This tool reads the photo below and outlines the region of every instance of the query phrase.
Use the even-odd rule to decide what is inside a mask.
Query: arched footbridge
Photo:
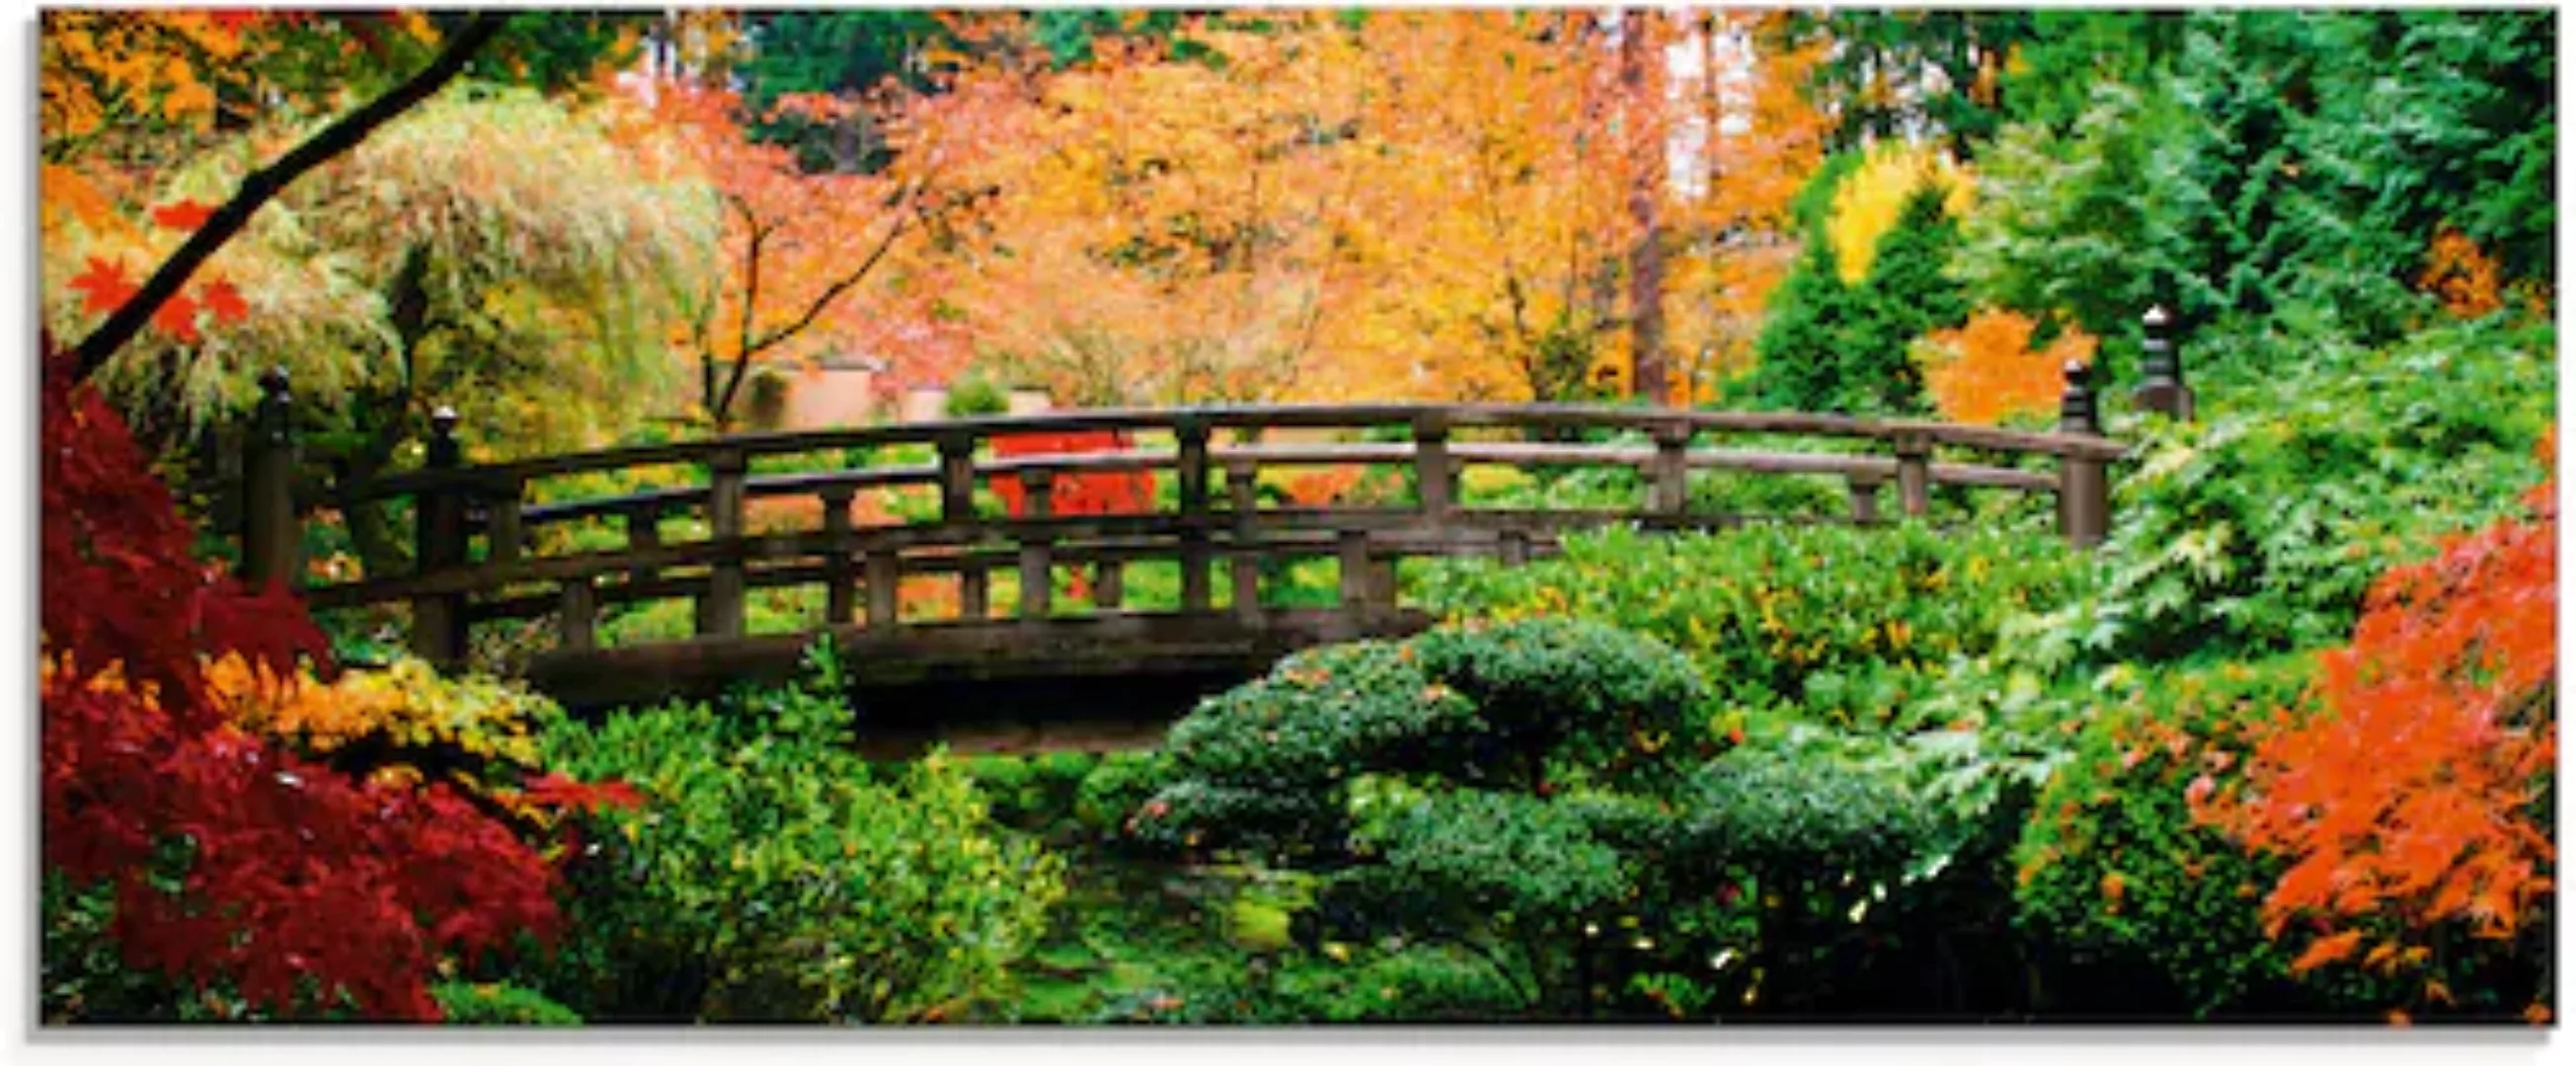
[[[1300,646],[1419,630],[1428,620],[1399,601],[1393,567],[1405,559],[1473,554],[1520,561],[1552,551],[1565,532],[1622,523],[1663,531],[1724,528],[1749,518],[1694,509],[1694,478],[1773,475],[1834,478],[1849,491],[1841,520],[1867,527],[1926,512],[1937,486],[2053,496],[2061,532],[2079,546],[2098,542],[2108,523],[2108,468],[2126,446],[2102,436],[2082,371],[2071,368],[2058,431],[2024,432],[1926,421],[1568,405],[1392,404],[1097,410],[714,438],[475,465],[461,462],[454,416],[442,413],[426,467],[352,488],[322,505],[407,504],[416,526],[412,570],[326,584],[305,573],[285,381],[273,377],[248,461],[242,571],[254,580],[286,576],[318,612],[407,603],[410,648],[441,665],[463,661],[478,626],[550,619],[551,641],[524,656],[525,678],[571,707],[594,707],[789,675],[820,631],[834,637],[861,692],[904,695],[933,715],[1006,688],[1037,700],[1083,681],[1118,688],[1180,678],[1202,690],[1250,676]],[[1512,509],[1467,505],[1458,490],[1464,469],[1626,466],[1639,472],[1640,498],[1628,507]],[[1262,471],[1394,468],[1392,502],[1301,506],[1255,491]],[[687,634],[610,646],[600,636],[604,611],[670,599],[689,602]],[[747,633],[747,604],[756,589],[818,588],[822,613],[806,632]],[[1102,513],[1065,513],[1066,489],[1142,474],[1169,488]],[[1338,571],[1333,603],[1282,604],[1282,566]],[[1009,446],[1033,436],[1102,444],[1033,454]],[[585,496],[580,486],[628,483],[650,470],[663,487]],[[1781,438],[1842,442],[1829,451],[1777,450]],[[977,496],[999,486],[1018,498],[1006,514]],[[910,492],[910,520],[887,514],[881,500]]]

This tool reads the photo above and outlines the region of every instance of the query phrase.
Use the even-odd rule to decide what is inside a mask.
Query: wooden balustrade
[[[1397,610],[1394,565],[1404,558],[1481,553],[1523,563],[1572,530],[1625,522],[1656,529],[1722,528],[1747,517],[1694,512],[1691,479],[1699,472],[1838,478],[1848,489],[1850,523],[1881,523],[1880,487],[1893,481],[1903,515],[1926,517],[1936,486],[2054,495],[2062,533],[2078,546],[2097,543],[2108,527],[2107,467],[2126,447],[2100,435],[2087,380],[2072,368],[2059,433],[1819,415],[1672,411],[1583,406],[1383,405],[1076,412],[792,434],[758,434],[475,466],[462,464],[453,412],[438,415],[427,468],[354,489],[347,500],[410,496],[417,518],[417,572],[306,589],[317,609],[409,601],[417,653],[444,664],[461,659],[474,621],[558,615],[566,651],[595,650],[597,620],[605,607],[673,597],[693,598],[701,638],[742,639],[750,589],[821,584],[826,626],[897,627],[899,589],[905,577],[955,574],[961,620],[988,619],[992,568],[1016,571],[1019,625],[1059,617],[1054,570],[1090,568],[1093,613],[1127,613],[1127,570],[1139,562],[1178,564],[1182,614],[1212,611],[1211,571],[1221,560],[1230,585],[1230,617],[1247,626],[1262,623],[1264,565],[1302,559],[1337,559],[1344,611],[1359,616]],[[1637,470],[1645,491],[1630,509],[1533,511],[1477,506],[1459,492],[1465,468],[1608,466]],[[1412,506],[1261,506],[1256,482],[1265,467],[1406,468],[1415,486]],[[1135,514],[1060,515],[1053,493],[1068,477],[1142,471],[1173,478],[1175,507]],[[549,478],[677,464],[700,465],[703,483],[596,499],[527,503],[530,490]],[[1006,434],[1101,429],[1169,435],[1171,447],[1000,457],[982,454],[986,442]],[[937,491],[937,518],[908,525],[861,525],[852,511],[862,493],[912,487]],[[789,457],[897,445],[926,446],[934,462],[758,474]],[[800,532],[754,532],[754,502],[785,497],[818,502],[821,518]],[[1842,441],[1869,451],[1794,452],[1723,448],[1726,437],[1784,434]],[[623,527],[623,548],[567,554],[544,551],[559,526]],[[275,572],[285,564],[274,515],[246,526],[245,572]],[[976,489],[1007,474],[1027,489],[1025,514],[999,519],[977,515]],[[1403,439],[1381,443],[1264,441],[1268,429],[1397,430]],[[1541,443],[1492,437],[1603,429],[1632,431],[1638,443]],[[1945,451],[2053,460],[2056,472],[1942,457]],[[660,523],[671,516],[702,519],[704,538],[664,541]],[[1211,472],[1223,474],[1223,500],[1211,499]]]

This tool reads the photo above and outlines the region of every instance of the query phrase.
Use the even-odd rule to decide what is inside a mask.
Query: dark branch
[[[139,291],[78,345],[77,378],[87,379],[119,351],[215,252],[241,231],[254,214],[297,178],[363,142],[373,131],[430,96],[462,72],[468,61],[508,23],[510,12],[480,13],[448,40],[437,57],[407,81],[323,129],[274,162],[247,177],[231,199],[217,209],[180,249],[161,265]]]

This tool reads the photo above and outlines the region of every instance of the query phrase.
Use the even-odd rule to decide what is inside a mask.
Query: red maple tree
[[[367,1017],[436,1019],[426,980],[442,956],[500,949],[522,931],[548,937],[556,928],[555,871],[531,844],[445,786],[412,787],[358,779],[235,726],[209,691],[203,662],[230,653],[285,671],[303,656],[329,670],[327,645],[300,602],[277,587],[250,591],[191,554],[191,532],[121,420],[93,388],[75,384],[77,357],[48,338],[42,400],[42,854],[48,867],[115,891],[114,935],[129,964],[201,984],[229,981],[250,1004],[285,1014],[346,1005]],[[546,796],[568,805],[596,802],[603,794],[546,781]]]

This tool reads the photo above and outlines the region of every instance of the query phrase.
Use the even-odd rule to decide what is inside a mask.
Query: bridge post
[[[981,557],[970,550],[960,558],[958,575],[959,613],[961,620],[984,620],[990,615],[990,576],[988,567]]]
[[[1208,446],[1211,427],[1202,417],[1184,416],[1175,420],[1177,493],[1182,524],[1180,557],[1183,610],[1204,611],[1211,609],[1208,538],[1205,526],[1208,516]]]
[[[291,395],[288,376],[282,367],[272,367],[258,377],[262,394],[248,439],[249,455],[244,467],[244,497],[238,577],[255,591],[277,581],[291,590],[301,585],[301,530],[294,511],[293,488],[298,452],[291,425]]]
[[[1040,532],[1031,535],[1020,543],[1018,564],[1020,617],[1024,619],[1044,619],[1052,613],[1052,574],[1051,543],[1047,534]],[[1024,469],[1020,476],[1027,504],[1028,518],[1044,520],[1052,516],[1052,471],[1044,466]]]
[[[1257,466],[1251,459],[1229,458],[1224,465],[1232,518],[1233,550],[1230,556],[1233,608],[1236,616],[1247,621],[1257,620],[1261,613],[1259,582],[1260,563],[1255,525],[1258,515]]]
[[[746,583],[739,551],[726,551],[710,565],[707,590],[697,606],[696,631],[701,636],[739,637],[744,633]],[[746,456],[739,450],[728,448],[713,453],[708,460],[711,478],[707,517],[713,541],[732,542],[735,549],[744,531],[745,476],[748,464]]]
[[[1922,437],[1909,435],[1897,438],[1894,443],[1897,460],[1897,478],[1902,509],[1907,517],[1922,517],[1928,513],[1929,499],[1929,459],[1931,450],[1929,442]]]
[[[1882,482],[1877,475],[1852,475],[1847,482],[1853,522],[1858,525],[1875,524],[1878,520],[1878,497]]]
[[[1117,611],[1123,609],[1123,577],[1125,570],[1125,560],[1114,558],[1104,558],[1097,563],[1093,591],[1094,606],[1101,611]]]
[[[855,608],[855,576],[852,563],[852,506],[856,493],[855,488],[847,485],[834,485],[823,488],[818,494],[823,510],[823,530],[829,542],[824,564],[827,599],[825,623],[828,627],[851,624]]]
[[[2062,534],[2077,548],[2089,548],[2100,543],[2106,535],[2109,521],[2109,500],[2107,466],[2102,460],[2070,456],[2059,457],[2059,520]],[[2061,433],[2099,435],[2100,431],[2096,401],[2090,387],[2090,370],[2084,363],[2069,360],[2064,369],[2065,388],[2061,402],[2061,420],[2059,429]]]
[[[1365,531],[1345,530],[1338,535],[1341,604],[1345,612],[1364,615],[1372,613],[1374,577],[1368,550],[1368,536]]]
[[[2160,305],[2151,307],[2142,317],[2144,334],[2141,384],[2132,391],[2132,400],[2140,410],[2160,412],[2175,420],[2188,422],[2194,417],[2195,399],[2193,391],[2185,384],[2178,350],[2170,332],[2171,314]]]
[[[1687,511],[1689,499],[1687,448],[1694,434],[1688,423],[1666,422],[1655,425],[1652,434],[1656,449],[1652,470],[1650,510],[1656,514],[1681,515]]]
[[[1447,448],[1451,430],[1445,412],[1435,410],[1417,414],[1413,425],[1416,477],[1422,512],[1436,519],[1446,517],[1455,506],[1459,485],[1458,468]]]
[[[660,546],[659,526],[660,512],[658,505],[644,504],[625,509],[624,518],[629,552],[646,550]],[[650,580],[656,571],[651,567],[637,567],[629,570],[629,583],[638,583]]]
[[[494,562],[508,562],[517,560],[523,552],[524,532],[521,513],[525,488],[523,480],[512,478],[496,481],[484,494],[487,513],[488,558]]]
[[[1499,554],[1502,565],[1518,568],[1527,564],[1531,557],[1530,537],[1520,529],[1504,530],[1500,535]]]
[[[597,610],[594,579],[587,574],[565,579],[560,588],[559,623],[562,650],[585,653],[596,648],[596,616]]]
[[[415,571],[422,576],[464,563],[466,553],[463,493],[453,488],[435,488],[416,497]],[[469,644],[465,596],[451,593],[415,597],[412,602],[413,620],[411,647],[413,654],[444,671],[462,664]],[[425,466],[432,471],[454,470],[462,466],[461,446],[455,435],[459,419],[452,407],[440,406],[431,416],[432,435],[426,446]]]
[[[975,520],[973,455],[976,441],[972,436],[961,434],[947,434],[939,437],[936,442],[939,459],[943,522],[955,524],[971,522]]]
[[[866,624],[872,630],[896,625],[899,591],[901,562],[896,550],[885,549],[868,552],[863,562],[866,591]]]

